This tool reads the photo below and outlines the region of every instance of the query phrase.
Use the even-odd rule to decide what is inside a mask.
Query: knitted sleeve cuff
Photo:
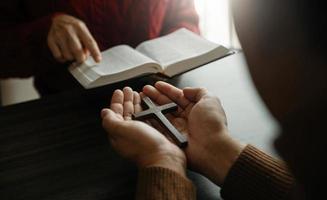
[[[286,198],[291,190],[294,181],[286,166],[283,162],[273,158],[250,145],[249,144],[241,154],[238,159],[232,167],[228,175],[227,176],[222,188],[221,194],[224,199],[254,199],[277,200]]]
[[[178,199],[187,199],[189,200],[196,199],[196,190],[191,181],[188,180],[171,170],[165,168],[157,167],[151,167],[140,170],[138,180],[136,199],[148,200],[152,200],[171,199],[171,200]]]

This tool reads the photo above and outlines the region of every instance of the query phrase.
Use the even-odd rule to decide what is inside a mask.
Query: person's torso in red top
[[[184,27],[198,33],[198,17],[195,10],[193,0],[24,0],[24,7],[31,21],[60,12],[65,14],[72,15],[84,21],[98,44],[102,51],[114,46],[122,44],[126,44],[134,47],[142,42],[171,32],[179,28]],[[67,70],[59,70],[60,64],[53,62],[45,65],[51,66],[51,71],[46,72],[36,77],[36,86],[42,94],[52,93],[66,89],[70,87],[68,83],[71,76],[68,75]],[[46,41],[39,41],[43,43]]]
[[[42,17],[42,16],[57,12],[61,12],[75,16],[84,21],[98,43],[102,51],[110,47],[124,43],[133,46],[135,46],[143,41],[157,37],[171,30],[165,30],[170,28],[166,26],[167,15],[172,15],[171,11],[175,10],[178,11],[187,18],[188,16],[192,19],[176,19],[176,21],[181,20],[190,20],[191,25],[185,25],[194,32],[199,32],[197,25],[197,16],[193,6],[193,0],[26,0],[27,11],[32,18]],[[181,2],[179,6],[187,9],[188,10],[181,11],[174,7],[173,2]],[[173,13],[178,17],[180,13]]]
[[[154,38],[159,36],[161,31],[162,26],[168,1],[158,0],[154,1],[142,0],[91,0],[71,0],[71,3],[76,10],[77,14],[88,26],[91,32],[98,42],[102,50],[112,46],[124,43],[134,46],[143,41],[149,39]]]

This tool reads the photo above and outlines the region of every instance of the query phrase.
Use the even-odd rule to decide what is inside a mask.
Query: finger
[[[143,93],[144,95],[149,97],[150,98],[156,103],[159,105],[161,105],[173,102],[168,98],[168,97],[164,95],[160,92],[154,87],[149,85],[148,85],[143,88]]]
[[[52,36],[49,36],[48,39],[48,44],[49,48],[51,51],[55,59],[59,61],[62,59],[62,54],[59,47],[55,42]]]
[[[134,103],[133,101],[134,107],[134,113],[138,113],[142,111],[143,110],[141,104],[141,97],[139,93],[135,92],[133,92],[134,98],[133,97]]]
[[[83,44],[85,48],[89,50],[92,56],[96,62],[100,62],[102,58],[100,50],[97,43],[91,34],[88,29],[85,25],[81,23],[77,25],[78,30],[78,36],[80,37]]]
[[[184,97],[183,91],[167,83],[160,81],[155,84],[155,88],[164,95],[165,95],[174,102],[178,104],[178,105],[184,109],[190,104],[190,101]]]
[[[84,50],[83,48],[86,59],[90,56],[90,54],[89,50],[84,48]]]
[[[130,120],[132,117],[133,112],[134,114],[134,95],[133,90],[129,87],[125,87],[123,90],[124,95],[123,112],[123,116],[125,120]]]
[[[121,115],[122,117],[124,113],[123,112],[124,95],[122,91],[120,90],[116,90],[113,94],[111,101],[111,103],[110,108],[116,113]]]
[[[67,38],[62,36],[57,36],[56,39],[57,43],[59,46],[62,53],[62,57],[66,60],[64,61],[72,61],[74,59],[72,53],[71,54],[70,49],[67,43],[68,43]]]
[[[80,63],[84,62],[86,58],[82,45],[77,35],[72,26],[71,26],[67,29],[68,33],[68,41],[70,49],[76,61]]]
[[[185,88],[183,91],[185,97],[190,101],[195,103],[201,100],[201,98],[202,98],[208,94],[208,91],[206,89],[202,88]]]

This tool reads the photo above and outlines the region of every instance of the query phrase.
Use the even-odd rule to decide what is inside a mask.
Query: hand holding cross
[[[142,99],[144,103],[148,108],[149,109],[139,113],[133,114],[133,119],[138,120],[145,120],[151,118],[156,118],[169,132],[172,138],[177,144],[180,148],[185,148],[187,145],[187,138],[178,131],[170,122],[165,116],[164,114],[177,111],[178,107],[177,104],[173,103],[168,104],[160,106],[155,105],[149,97],[145,97]]]

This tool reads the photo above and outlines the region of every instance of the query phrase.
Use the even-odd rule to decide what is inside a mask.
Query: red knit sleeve
[[[170,0],[167,11],[162,32],[160,33],[163,35],[170,33],[180,28],[186,28],[196,33],[200,33],[199,26],[199,17],[195,9],[194,1],[192,0]]]
[[[1,62],[0,67],[0,78],[17,77],[26,77],[34,75],[36,72],[36,66],[40,66],[42,62],[44,51],[40,50],[47,44],[46,39],[51,21],[52,15],[46,16],[33,21],[27,21],[27,17],[24,15],[25,11],[19,0],[13,0],[11,1],[3,1],[0,6],[0,40],[1,44],[0,53]]]

